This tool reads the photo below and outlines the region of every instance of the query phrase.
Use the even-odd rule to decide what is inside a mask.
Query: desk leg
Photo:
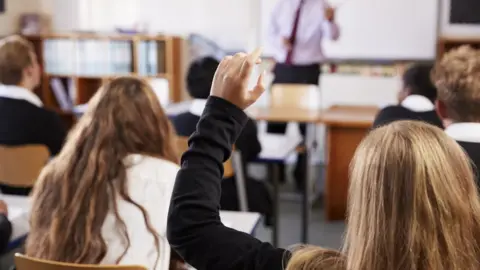
[[[279,220],[279,184],[278,182],[280,166],[276,163],[272,163],[268,165],[269,171],[269,176],[271,180],[272,178],[274,190],[273,199],[273,218],[272,239],[272,244],[274,247],[278,247],[278,242]]]
[[[305,161],[305,181],[302,199],[302,228],[301,243],[307,244],[309,240],[309,227],[311,211],[310,198],[312,183],[311,161],[311,151],[314,145],[316,139],[315,134],[316,125],[308,123],[305,137]]]

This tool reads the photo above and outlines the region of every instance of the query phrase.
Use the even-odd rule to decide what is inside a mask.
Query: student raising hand
[[[181,163],[182,167],[177,175],[174,189],[171,199],[167,229],[167,237],[173,249],[188,263],[199,270],[216,270],[233,269],[258,270],[262,269],[275,270],[284,269],[285,264],[284,259],[288,259],[289,253],[282,249],[275,248],[268,243],[264,243],[249,235],[226,227],[222,224],[219,214],[221,191],[221,183],[223,175],[223,163],[230,155],[234,144],[249,119],[243,110],[256,101],[264,90],[262,83],[263,76],[259,77],[256,86],[252,89],[248,89],[247,84],[254,65],[259,62],[259,58],[261,51],[257,49],[251,54],[240,53],[232,57],[227,57],[222,60],[215,74],[209,97],[195,131],[189,141],[189,150],[183,154]]]
[[[211,95],[227,100],[241,109],[245,109],[256,101],[261,95],[265,89],[262,83],[264,77],[263,72],[259,77],[256,86],[252,89],[247,89],[248,81],[255,65],[261,62],[260,57],[261,53],[261,49],[257,49],[250,54],[238,53],[234,56],[228,56],[223,59],[219,65],[212,83]]]

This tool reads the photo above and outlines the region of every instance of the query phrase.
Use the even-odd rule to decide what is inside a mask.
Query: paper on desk
[[[258,135],[262,148],[262,150],[259,156],[261,159],[278,160],[283,160],[287,158],[296,148],[302,141],[302,137],[298,135],[292,135],[274,134],[264,133]]]

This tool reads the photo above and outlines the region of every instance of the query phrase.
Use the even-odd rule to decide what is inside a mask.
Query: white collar
[[[462,123],[453,123],[448,126],[445,130],[446,134],[457,141],[476,143],[480,143],[480,123],[470,122],[466,122]]]
[[[207,99],[194,99],[192,102],[192,103],[189,110],[190,113],[197,116],[201,116],[206,105]]]
[[[419,95],[409,95],[401,102],[401,106],[414,112],[424,112],[431,111],[435,109],[435,105],[427,98],[423,96]]]
[[[17,86],[11,85],[4,85],[0,84],[0,97],[8,98],[12,99],[23,100],[28,102],[38,107],[43,107],[43,104],[39,97],[33,93],[33,92],[25,88]]]

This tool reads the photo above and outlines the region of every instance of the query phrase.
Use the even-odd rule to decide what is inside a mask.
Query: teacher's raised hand
[[[250,54],[238,53],[233,56],[226,56],[221,62],[215,74],[211,89],[211,95],[227,100],[241,109],[245,109],[256,101],[264,91],[263,79],[264,75],[263,73],[258,77],[257,82],[253,89],[248,89],[248,82],[255,65],[260,63],[261,49],[257,49]]]

